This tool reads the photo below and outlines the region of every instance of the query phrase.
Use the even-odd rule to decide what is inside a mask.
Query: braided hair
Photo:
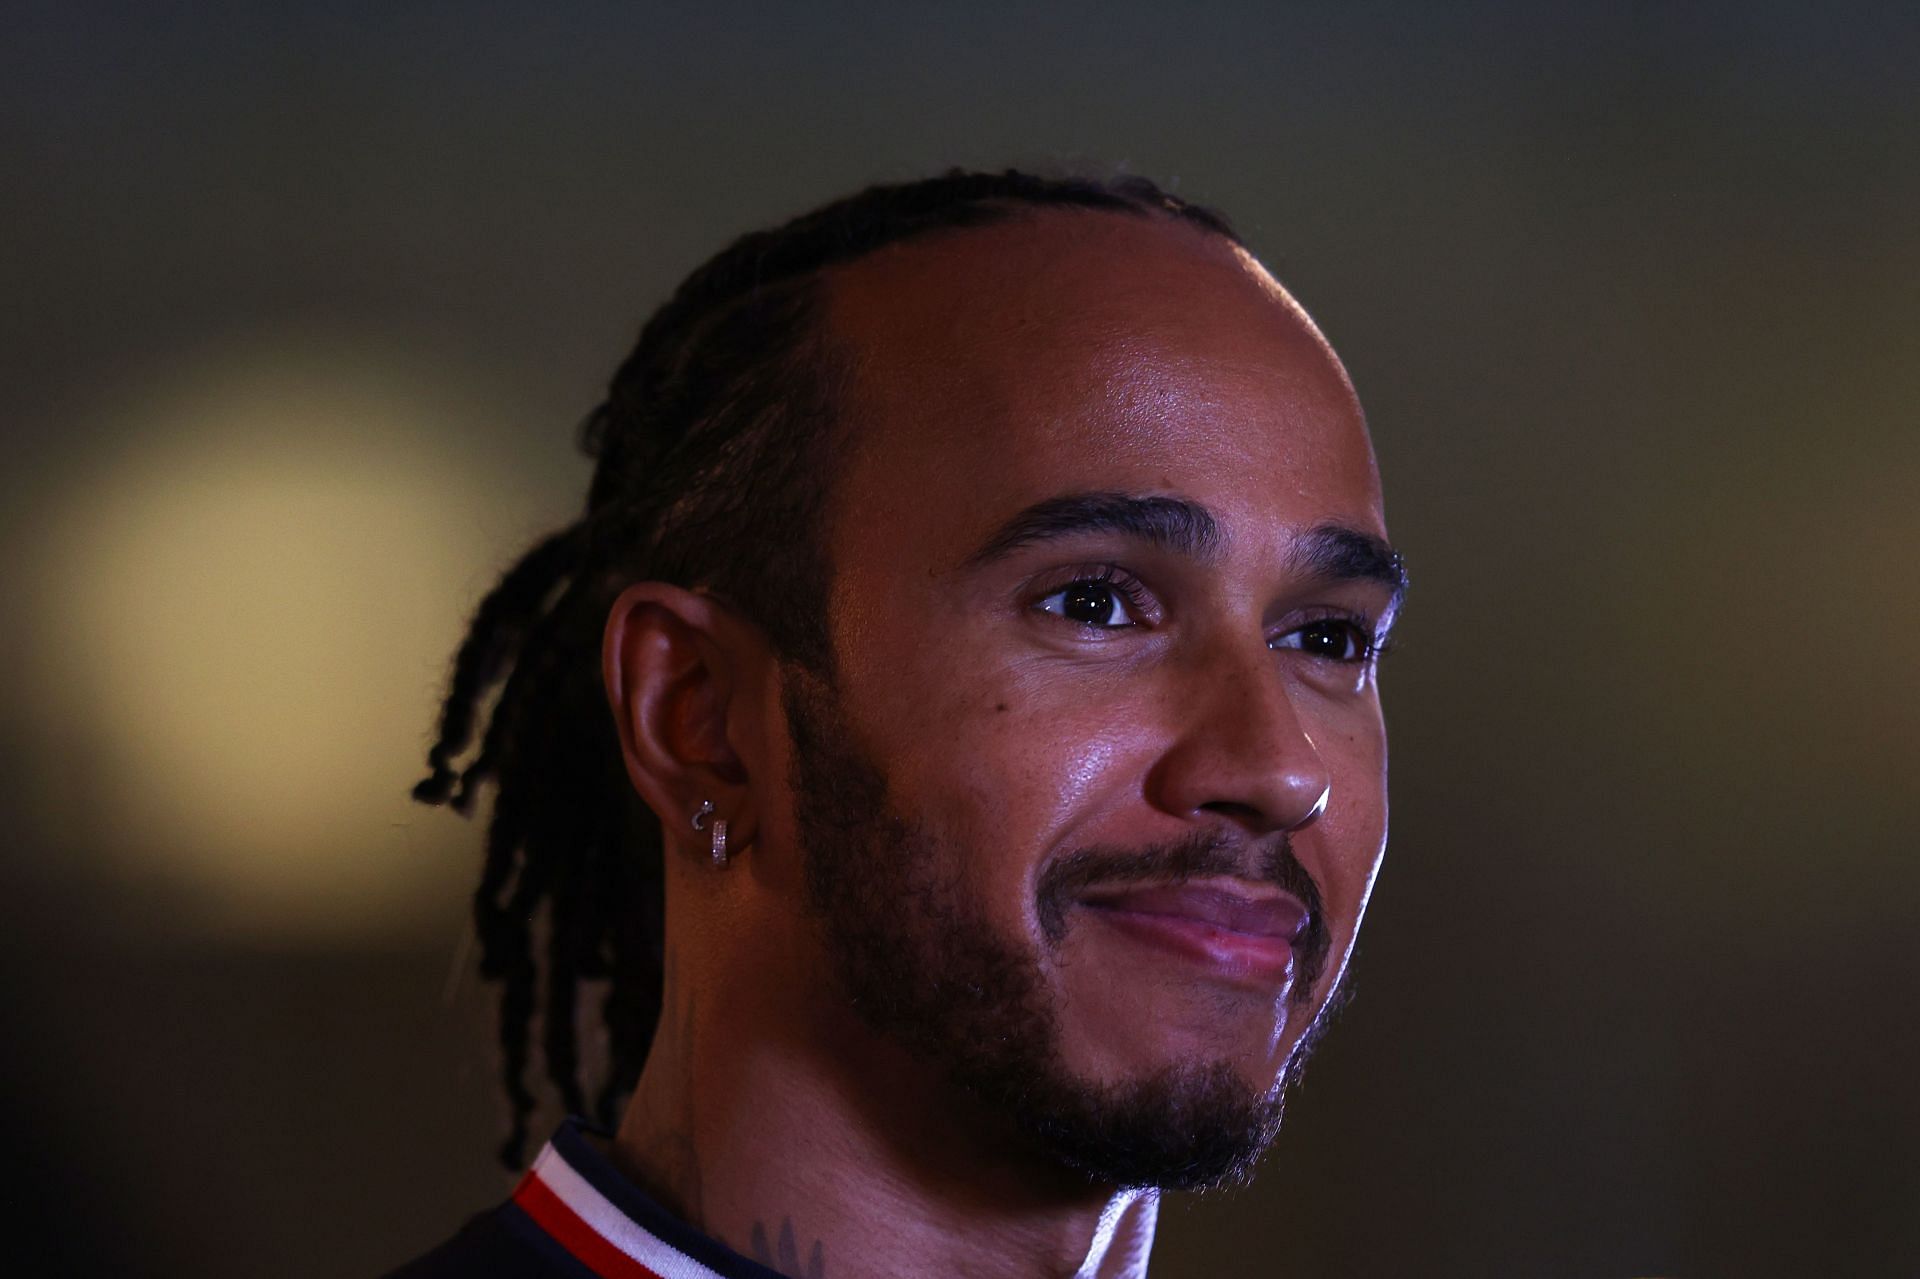
[[[526,1079],[532,1026],[539,1015],[547,1074],[569,1113],[588,1113],[578,1054],[577,997],[583,980],[609,982],[601,1008],[609,1059],[592,1111],[607,1126],[638,1081],[662,1006],[663,832],[629,785],[599,679],[601,633],[613,597],[634,580],[710,588],[735,603],[764,631],[779,658],[824,675],[831,668],[823,521],[836,439],[834,359],[817,324],[820,273],[895,243],[947,229],[986,225],[1038,208],[1080,209],[1175,218],[1238,242],[1224,218],[1135,177],[1106,180],[958,171],[925,180],[871,187],[772,229],[745,235],[693,272],[651,318],[581,431],[581,448],[596,464],[583,517],[530,549],[482,600],[455,658],[426,777],[413,788],[414,799],[467,813],[487,782],[496,789],[473,911],[483,980],[498,984],[502,1077],[511,1117],[499,1157],[510,1169],[520,1164],[536,1099]],[[535,960],[535,920],[545,906],[544,963]]]

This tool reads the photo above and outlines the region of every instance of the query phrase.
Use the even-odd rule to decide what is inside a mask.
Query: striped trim
[[[718,1272],[695,1261],[636,1223],[585,1180],[550,1143],[535,1161],[512,1196],[513,1202],[565,1249],[601,1279],[726,1279]]]

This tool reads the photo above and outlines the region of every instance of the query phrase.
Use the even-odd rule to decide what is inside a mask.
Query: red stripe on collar
[[[658,1274],[618,1249],[570,1207],[540,1179],[536,1171],[529,1171],[515,1191],[511,1200],[573,1256],[602,1279],[662,1279]]]

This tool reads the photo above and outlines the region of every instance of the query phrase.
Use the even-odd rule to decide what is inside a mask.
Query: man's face
[[[1280,1090],[1341,977],[1385,843],[1387,754],[1372,657],[1397,601],[1371,450],[1351,388],[1319,336],[1261,269],[1222,240],[1181,225],[1117,215],[1053,213],[900,247],[835,275],[827,330],[852,359],[850,460],[834,493],[831,681],[789,671],[785,700],[793,740],[794,823],[839,978],[869,1021],[1003,1107],[1053,1154],[1107,1182],[1196,1186],[1243,1174],[1278,1124]]]

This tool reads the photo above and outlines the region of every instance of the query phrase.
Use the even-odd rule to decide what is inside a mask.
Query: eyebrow
[[[1217,520],[1203,505],[1186,499],[1102,491],[1073,494],[1044,500],[1024,509],[1000,526],[965,562],[967,568],[980,568],[1031,545],[1077,535],[1107,533],[1136,538],[1165,551],[1200,560],[1209,559],[1223,541]]]
[[[964,563],[970,570],[983,567],[1029,546],[1077,535],[1111,533],[1136,538],[1165,551],[1204,561],[1214,556],[1224,539],[1218,521],[1206,507],[1189,499],[1099,491],[1048,498],[1019,512],[996,529]],[[1393,592],[1385,616],[1398,614],[1409,582],[1402,555],[1380,537],[1339,523],[1323,523],[1302,534],[1288,555],[1289,568],[1300,575],[1331,581],[1372,581],[1388,586]]]
[[[1333,523],[1326,523],[1314,527],[1298,539],[1288,556],[1289,568],[1302,575],[1330,581],[1372,581],[1391,587],[1392,595],[1383,617],[1390,618],[1397,615],[1403,603],[1409,582],[1403,556],[1383,539],[1355,528]]]

